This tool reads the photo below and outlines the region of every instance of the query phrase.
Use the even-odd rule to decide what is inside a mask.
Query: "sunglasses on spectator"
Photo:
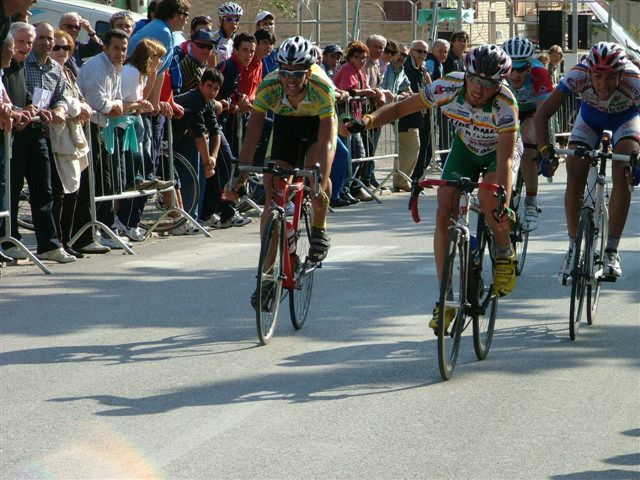
[[[212,50],[214,45],[210,44],[197,42],[193,42],[194,45],[201,49]]]
[[[292,71],[286,70],[279,70],[279,76],[286,79],[291,78],[298,80],[302,78],[307,74],[307,70],[296,70]]]
[[[189,11],[183,10],[177,10],[177,12],[178,14],[186,17],[189,16]]]
[[[427,54],[428,52],[428,51],[424,49],[420,49],[415,48],[411,49],[413,50],[419,54]]]
[[[513,69],[515,72],[522,73],[526,72],[529,67],[529,64],[527,64],[525,65],[517,68],[513,67]]]
[[[80,31],[81,27],[82,26],[78,25],[65,24],[65,27],[69,29],[75,30],[76,31]]]
[[[240,19],[239,17],[235,17],[225,16],[227,17],[223,17],[223,21],[224,20],[228,22],[239,23]]]
[[[53,51],[57,51],[62,50],[66,52],[70,51],[71,50],[71,46],[69,45],[54,45],[52,49]]]
[[[395,50],[385,48],[384,51],[385,55],[386,54],[394,55],[397,54],[397,51]]]
[[[467,74],[470,80],[473,84],[478,85],[484,88],[494,88],[500,85],[499,84],[499,83],[493,80],[483,78],[477,75],[473,74]]]
[[[408,54],[403,52],[402,52],[397,55],[402,58],[407,58],[408,56]]]

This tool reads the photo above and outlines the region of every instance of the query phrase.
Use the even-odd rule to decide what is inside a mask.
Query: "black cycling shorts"
[[[317,137],[320,120],[318,116],[307,117],[285,116],[274,114],[273,137],[271,152],[271,159],[289,163],[294,168],[304,168],[306,153],[310,146],[317,142]]]

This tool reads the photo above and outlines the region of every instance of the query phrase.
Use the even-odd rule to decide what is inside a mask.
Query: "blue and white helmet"
[[[307,40],[301,36],[295,36],[287,39],[281,44],[277,51],[276,58],[278,63],[290,65],[302,65],[308,67],[317,62],[317,52],[313,45]]]
[[[514,37],[504,41],[502,48],[510,57],[513,62],[520,61],[527,61],[533,56],[535,48],[532,42],[526,38],[520,37]]]
[[[218,17],[231,16],[242,16],[244,12],[243,11],[242,7],[238,4],[234,2],[228,2],[221,4],[218,8]]]

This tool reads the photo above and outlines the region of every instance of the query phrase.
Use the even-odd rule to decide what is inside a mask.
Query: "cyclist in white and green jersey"
[[[414,112],[428,108],[440,107],[442,114],[448,118],[457,131],[442,173],[442,178],[448,180],[467,177],[475,181],[483,172],[483,182],[502,184],[510,195],[513,176],[518,169],[519,157],[515,151],[518,140],[518,109],[515,97],[506,85],[502,83],[511,70],[511,59],[501,48],[495,45],[484,45],[470,50],[465,57],[465,72],[453,72],[428,85],[420,92],[400,102],[388,105],[369,115],[365,115],[362,120],[351,120],[346,126],[352,131],[360,131],[377,127]],[[516,257],[510,242],[510,220],[506,215],[498,220],[494,219],[493,212],[497,206],[497,199],[487,190],[479,190],[478,195],[485,218],[495,237],[495,257],[494,292],[500,296],[506,295],[515,287],[516,275]],[[441,278],[449,237],[450,218],[457,216],[459,195],[454,187],[441,187],[437,194],[438,203],[434,239],[434,251],[438,278]],[[439,311],[436,305],[429,327],[436,328]],[[450,322],[455,316],[455,308],[445,312],[446,323]]]

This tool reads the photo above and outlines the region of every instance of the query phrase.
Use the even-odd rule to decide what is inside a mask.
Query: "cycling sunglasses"
[[[495,80],[486,79],[474,74],[470,74],[468,73],[467,75],[470,80],[473,84],[478,85],[484,88],[494,88],[498,86],[499,86],[499,82],[493,81]]]
[[[294,71],[286,70],[279,70],[279,76],[286,79],[290,78],[297,79],[297,80],[302,78],[307,74],[308,70],[292,70]]]
[[[529,67],[529,64],[525,64],[524,66],[516,68],[514,67],[513,66],[512,70],[519,73],[523,73],[526,72]]]
[[[223,20],[228,22],[239,23],[240,19],[241,18],[237,17],[236,17],[227,16],[223,17]]]
[[[69,45],[54,45],[52,49],[53,51],[57,51],[62,50],[66,52],[70,51],[71,50],[71,46]]]

